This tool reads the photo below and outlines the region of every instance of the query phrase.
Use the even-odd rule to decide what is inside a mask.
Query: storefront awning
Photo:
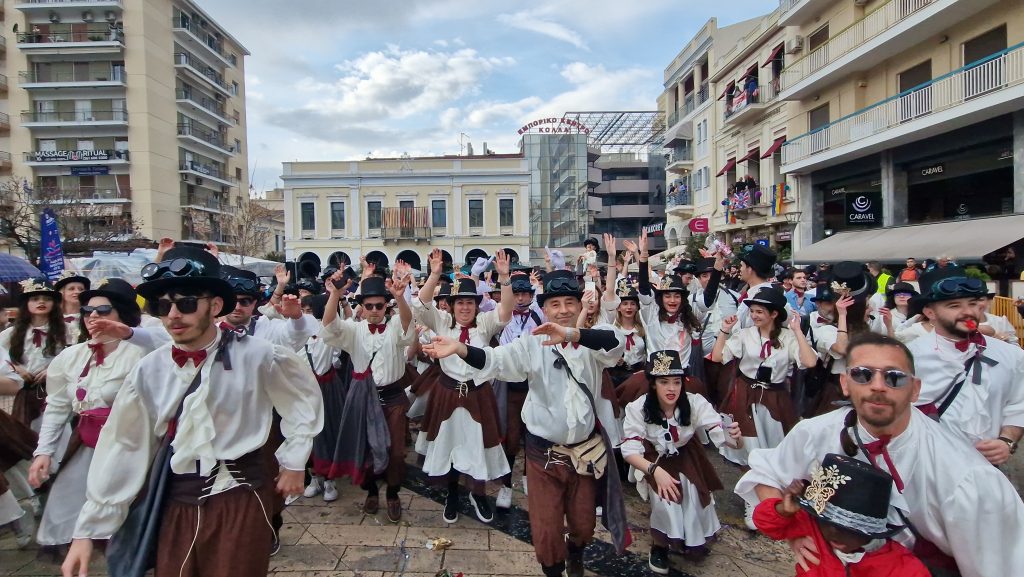
[[[723,175],[736,166],[737,162],[735,158],[731,158],[716,176],[721,176]]]
[[[806,264],[847,260],[863,262],[874,260],[886,262],[902,262],[905,258],[914,257],[920,260],[946,254],[961,262],[978,261],[985,255],[1024,238],[1024,215],[1005,216],[918,225],[914,225],[838,233],[800,250],[795,254],[795,262]]]
[[[721,100],[726,97],[726,95],[731,93],[735,86],[735,81],[730,81],[726,87],[723,92],[719,97],[718,100]]]
[[[748,152],[745,156],[738,160],[737,163],[752,160],[758,160],[759,152],[760,152],[759,148],[754,148]]]
[[[752,76],[756,73],[758,66],[757,62],[753,63],[740,78],[744,79],[748,77]]]
[[[762,67],[766,67],[779,57],[782,52],[784,48],[784,44],[779,44],[773,51],[762,66]]]
[[[784,145],[786,141],[786,137],[781,137],[776,139],[773,143],[760,158],[764,159],[768,158],[773,155]]]

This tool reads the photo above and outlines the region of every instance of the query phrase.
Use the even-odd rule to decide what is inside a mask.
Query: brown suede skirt
[[[784,432],[788,433],[797,422],[797,418],[787,389],[784,385],[771,388],[763,388],[759,386],[754,386],[754,381],[741,372],[737,371],[733,387],[728,396],[723,403],[723,412],[731,413],[735,422],[739,424],[743,437],[756,437],[757,433],[750,405],[757,404],[763,405],[769,412],[772,418],[782,424]]]
[[[480,384],[468,383],[463,387],[443,372],[439,371],[439,375],[430,386],[430,397],[421,424],[421,431],[427,434],[427,441],[434,442],[443,423],[449,419],[457,408],[464,408],[475,422],[480,423],[483,434],[483,444],[486,449],[501,445],[500,420],[496,398],[489,382]]]
[[[700,498],[702,508],[708,506],[711,502],[711,492],[725,489],[721,481],[707,457],[703,448],[694,438],[679,448],[679,454],[659,457],[653,445],[648,440],[643,442],[645,449],[644,458],[652,462],[657,461],[657,465],[676,478],[681,475],[691,482],[696,488]],[[656,490],[657,485],[652,475],[645,475],[648,485]]]

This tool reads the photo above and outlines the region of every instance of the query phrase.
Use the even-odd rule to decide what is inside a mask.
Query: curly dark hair
[[[648,377],[649,381],[649,391],[646,396],[643,406],[643,413],[644,421],[648,423],[658,425],[667,428],[667,420],[664,416],[658,398],[656,390],[656,383],[657,377]],[[678,423],[683,426],[690,426],[691,410],[689,400],[686,394],[685,387],[681,387],[679,400],[683,402],[677,402],[675,412],[675,416]],[[684,385],[686,377],[681,377]]]
[[[679,319],[691,330],[699,330],[701,327],[701,322],[693,312],[688,299],[688,292],[681,292],[681,302],[679,312]],[[662,299],[662,294],[656,292],[655,300],[659,308],[659,321],[666,322],[670,315],[665,311]]]
[[[113,299],[109,299],[114,309],[117,313],[121,323],[133,328],[138,327],[141,323],[141,311],[136,303],[129,304]],[[86,317],[80,315],[78,320],[79,326],[79,334],[78,343],[86,342],[91,338],[86,325]]]
[[[49,297],[53,302],[47,321],[47,333],[43,350],[45,356],[50,357],[56,356],[67,344],[68,334],[59,302],[55,297]],[[22,298],[19,303],[17,317],[13,324],[14,328],[12,334],[9,352],[11,359],[19,363],[25,363],[25,338],[31,326],[32,315],[28,307],[30,298]]]

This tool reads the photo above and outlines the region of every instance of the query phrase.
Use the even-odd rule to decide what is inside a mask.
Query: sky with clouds
[[[204,9],[252,53],[245,61],[246,75],[249,164],[257,194],[280,184],[281,162],[447,154],[458,154],[462,132],[480,153],[482,141],[497,153],[517,152],[517,129],[531,118],[562,115],[565,111],[654,110],[662,87],[664,68],[712,15],[723,26],[771,12],[778,0],[736,0],[724,4],[705,0],[524,0],[500,2],[480,0],[200,0]]]

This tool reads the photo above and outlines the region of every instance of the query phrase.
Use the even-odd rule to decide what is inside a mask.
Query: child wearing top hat
[[[754,521],[759,531],[776,540],[788,540],[803,537],[812,537],[820,563],[807,567],[797,564],[796,571],[797,576],[888,577],[928,577],[930,573],[923,563],[902,545],[889,538],[905,528],[886,525],[893,480],[888,473],[854,458],[836,454],[827,454],[805,488],[804,481],[795,480],[785,489],[783,498],[767,498],[755,508]]]

